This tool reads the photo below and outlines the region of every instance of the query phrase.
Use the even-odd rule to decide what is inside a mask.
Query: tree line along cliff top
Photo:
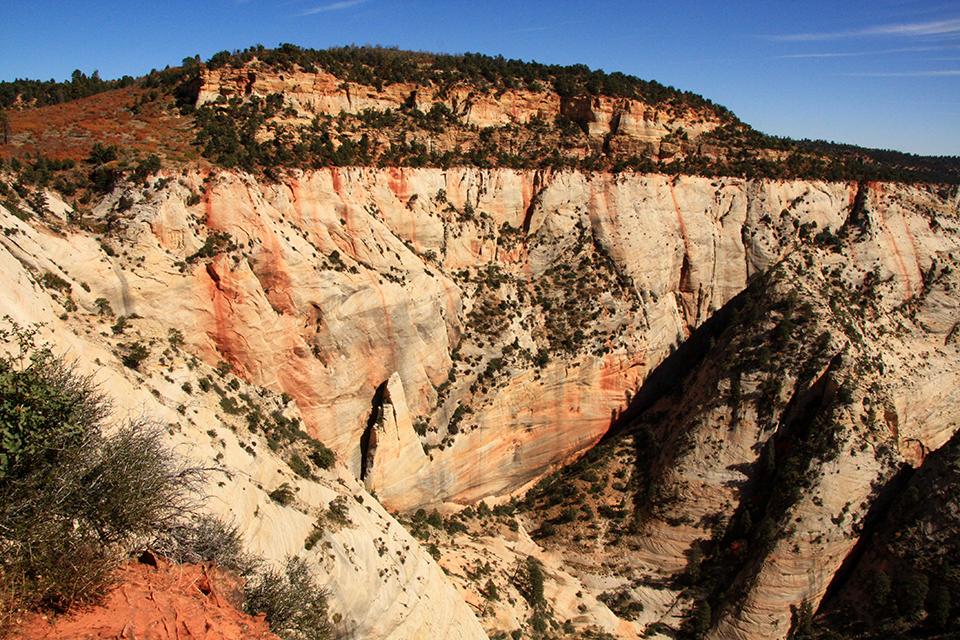
[[[316,169],[329,166],[492,167],[673,174],[778,179],[960,183],[960,157],[927,157],[818,141],[784,139],[757,132],[727,109],[699,95],[620,73],[607,73],[580,65],[546,65],[475,54],[453,55],[407,52],[376,47],[346,47],[312,51],[284,43],[274,50],[258,46],[241,51],[216,53],[206,62],[187,57],[181,67],[152,72],[142,77],[105,80],[76,71],[68,82],[21,80],[0,82],[1,160],[15,168],[81,186],[91,181],[103,188],[143,166],[196,164],[235,168],[276,180],[288,169]],[[467,115],[471,106],[481,103],[495,110],[506,103],[549,105],[530,115],[479,125]],[[262,96],[257,91],[199,99],[217,91],[209,82],[229,77],[272,77],[275,90]],[[291,84],[312,77],[334,80],[327,88],[328,107],[334,93],[357,108],[336,110],[302,99],[311,89]],[[87,160],[94,146],[116,149],[112,160],[92,168],[49,163]],[[638,136],[620,123],[632,117]],[[99,180],[90,177],[95,168],[100,170]]]

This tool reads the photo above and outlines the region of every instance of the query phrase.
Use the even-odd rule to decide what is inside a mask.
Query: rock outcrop
[[[653,107],[637,99],[590,96],[562,97],[552,90],[510,89],[496,92],[480,91],[468,84],[456,84],[438,91],[413,83],[395,83],[378,87],[343,81],[325,71],[310,72],[300,69],[283,71],[255,61],[239,68],[227,67],[204,69],[198,81],[197,105],[222,103],[233,99],[248,100],[255,97],[262,100],[273,94],[282,95],[286,106],[308,113],[337,114],[359,114],[367,110],[385,111],[402,109],[417,109],[426,114],[436,105],[441,105],[464,124],[480,128],[530,124],[537,121],[552,123],[560,116],[568,118],[593,140],[614,143],[620,151],[638,152],[649,150],[653,156],[676,153],[680,145],[668,141],[661,146],[661,139],[681,130],[692,138],[717,127],[720,123],[712,112],[688,114],[666,104]]]
[[[430,482],[428,471],[429,461],[415,432],[407,406],[399,374],[394,373],[384,385],[381,405],[377,409],[371,425],[368,429],[363,476],[364,485],[369,492],[376,493],[379,500],[401,510],[409,510],[410,506],[424,504],[434,496],[425,490]]]
[[[66,235],[53,230],[63,221],[20,220],[0,209],[5,232],[0,240],[0,315],[25,327],[40,326],[39,338],[75,365],[78,374],[90,375],[113,405],[113,420],[145,419],[165,427],[171,449],[210,473],[201,493],[203,510],[237,526],[248,549],[273,564],[295,554],[306,560],[319,583],[328,590],[331,620],[340,636],[403,639],[441,636],[477,640],[485,637],[482,628],[430,555],[365,491],[352,472],[338,465],[326,470],[295,464],[296,450],[281,449],[280,428],[303,421],[296,404],[203,363],[181,346],[199,343],[191,315],[211,303],[191,279],[173,266],[158,237],[193,253],[189,236],[173,240],[170,227],[155,236],[146,222],[131,226],[131,260],[106,254],[93,238],[77,232]],[[133,368],[120,360],[134,342],[146,347],[150,354]],[[272,496],[282,487],[289,498],[285,505]],[[162,301],[169,294],[179,300],[173,307]],[[211,277],[202,265],[198,269],[207,278]]]
[[[735,383],[748,402],[733,411],[715,396],[734,385],[727,375],[708,369],[672,415],[676,430],[666,431],[659,491],[675,497],[669,512],[653,514],[635,548],[644,565],[668,572],[684,567],[686,549],[735,517],[760,452],[775,432],[770,415],[800,425],[804,397],[832,398],[851,379],[856,403],[869,397],[876,414],[866,437],[852,408],[838,418],[844,455],[823,465],[810,493],[773,522],[801,518],[766,553],[737,611],[717,611],[716,633],[750,637],[786,633],[790,605],[819,598],[848,551],[858,509],[899,460],[918,463],[956,430],[956,276],[957,200],[918,187],[499,170],[345,168],[297,174],[270,185],[236,172],[171,175],[129,193],[135,204],[101,239],[69,226],[60,232],[4,214],[2,285],[5,311],[21,323],[46,322],[50,337],[85,363],[112,363],[101,375],[124,408],[155,411],[183,430],[184,441],[206,443],[205,430],[227,419],[214,401],[195,402],[179,385],[200,380],[185,364],[225,371],[224,362],[257,393],[287,394],[305,431],[334,450],[344,466],[316,484],[292,475],[259,445],[273,436],[221,429],[225,466],[241,475],[210,489],[212,501],[241,523],[250,546],[275,559],[301,551],[318,520],[343,495],[354,526],[324,533],[325,551],[315,557],[318,573],[327,577],[344,633],[398,638],[438,632],[470,638],[481,630],[431,560],[405,552],[412,541],[372,499],[365,496],[360,479],[392,510],[462,504],[513,494],[589,450],[630,407],[650,373],[762,274],[770,273],[768,300],[789,300],[791,288],[811,304],[810,338],[830,331],[815,359],[799,357],[782,364],[784,378],[775,394],[762,373],[745,372]],[[120,367],[115,357],[131,342],[105,330],[102,304],[132,319],[140,340],[163,340],[169,328],[178,329],[186,352],[167,354],[139,374]],[[278,506],[266,496],[283,478],[298,491],[297,508]],[[41,274],[53,273],[70,287],[43,291]],[[95,216],[112,215],[119,191],[99,205]],[[777,327],[750,318],[763,340]],[[196,454],[209,459],[220,453],[216,439]]]

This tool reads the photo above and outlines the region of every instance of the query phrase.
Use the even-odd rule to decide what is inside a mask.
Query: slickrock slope
[[[692,586],[693,608],[712,612],[697,630],[715,638],[784,637],[803,602],[815,608],[858,539],[866,513],[902,464],[917,466],[956,433],[960,420],[960,367],[953,331],[960,321],[958,222],[956,193],[945,199],[928,189],[864,185],[834,227],[820,231],[799,225],[803,238],[790,247],[784,260],[752,283],[748,290],[663,366],[677,375],[677,382],[648,410],[638,430],[631,433],[636,449],[636,522],[622,530],[632,554],[618,565],[641,569],[632,584],[634,598],[643,603],[659,599],[662,576],[674,574],[679,586]],[[767,224],[781,228],[786,209]]]
[[[237,525],[248,548],[273,563],[295,554],[307,560],[318,581],[330,591],[330,613],[336,632],[344,636],[407,639],[439,636],[477,639],[485,637],[479,624],[431,557],[363,488],[352,473],[339,464],[326,471],[308,462],[311,450],[294,431],[303,419],[294,402],[208,366],[183,348],[180,332],[191,332],[190,313],[212,302],[195,300],[199,288],[177,272],[145,222],[131,229],[134,238],[126,256],[109,256],[93,238],[73,231],[61,232],[63,221],[19,220],[4,208],[0,213],[4,233],[0,242],[0,313],[25,326],[42,325],[41,338],[75,364],[79,373],[90,374],[113,404],[114,420],[143,418],[166,427],[171,448],[211,471],[202,497],[204,510]],[[150,355],[131,368],[121,361],[135,343],[146,347]],[[286,505],[270,495],[287,487]],[[171,307],[163,301],[168,295],[180,299]],[[101,312],[106,303],[114,312]],[[169,316],[159,313],[167,305]]]
[[[918,463],[957,429],[956,310],[957,196],[916,187],[503,170],[347,168],[293,174],[274,184],[232,172],[157,175],[142,187],[118,191],[98,205],[91,222],[107,232],[99,236],[53,221],[59,232],[7,216],[3,246],[6,305],[21,322],[48,321],[59,345],[107,363],[130,346],[130,337],[112,336],[97,313],[103,298],[118,315],[130,316],[141,341],[164,339],[170,327],[182,332],[185,353],[166,354],[152,366],[158,393],[170,409],[163,410],[148,392],[136,389],[137,376],[114,363],[110,389],[126,406],[159,411],[185,430],[184,440],[203,442],[218,405],[208,400],[195,416],[182,383],[200,379],[184,367],[192,353],[210,367],[226,362],[249,387],[291,397],[304,430],[333,449],[345,467],[320,485],[283,475],[298,492],[299,511],[268,500],[285,466],[267,453],[239,419],[237,439],[224,433],[226,468],[243,472],[210,493],[233,511],[252,546],[275,558],[301,550],[317,519],[344,493],[356,527],[335,531],[316,561],[331,585],[344,633],[400,638],[438,630],[468,638],[480,629],[431,561],[408,559],[406,536],[370,498],[355,504],[362,480],[390,509],[409,510],[512,494],[591,449],[638,395],[645,378],[685,341],[754,281],[730,328],[688,383],[677,405],[661,404],[655,431],[663,449],[651,466],[652,506],[637,498],[645,522],[633,541],[632,571],[660,574],[683,568],[692,541],[727,535],[759,477],[756,462],[773,436],[806,440],[828,419],[832,454],[805,449],[795,464],[807,482],[798,501],[768,495],[770,514],[756,512],[742,539],[762,539],[764,564],[741,565],[734,583],[744,585],[736,607],[716,606],[712,626],[717,637],[769,637],[787,633],[791,605],[819,599],[849,549],[864,506],[901,460]],[[637,587],[669,621],[685,606]],[[64,279],[70,290],[51,285],[50,298],[34,282],[46,271]],[[626,625],[639,634],[653,619],[648,615]],[[222,412],[256,413],[225,399]],[[134,202],[129,211],[116,211],[121,194]],[[601,547],[586,565],[610,561]],[[216,457],[215,439],[202,455]]]

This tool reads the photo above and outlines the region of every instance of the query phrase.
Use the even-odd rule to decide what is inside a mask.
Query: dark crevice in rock
[[[865,235],[869,235],[871,231],[871,227],[867,205],[867,200],[869,193],[869,188],[866,182],[861,181],[858,185],[858,189],[849,214],[846,220],[839,231],[840,235],[845,235],[849,236],[855,240],[859,239]]]
[[[869,508],[861,522],[862,529],[857,541],[834,575],[822,598],[818,612],[830,609],[838,595],[842,593],[866,552],[872,545],[873,539],[877,531],[888,522],[891,507],[899,496],[904,492],[915,472],[914,468],[904,464],[893,477],[875,490],[876,497],[872,500]]]
[[[384,381],[377,389],[372,399],[371,413],[368,419],[367,424],[360,441],[361,465],[360,479],[364,480],[372,466],[377,446],[376,435],[376,425],[381,421],[383,409],[383,405],[386,392],[387,381]]]
[[[545,188],[543,175],[541,171],[536,171],[534,175],[533,184],[533,194],[529,204],[526,209],[522,227],[524,235],[528,234],[530,229],[532,218],[535,210],[541,199],[543,191]]]
[[[741,292],[706,320],[659,365],[648,376],[626,409],[612,421],[611,427],[605,435],[603,441],[616,436],[628,428],[645,412],[653,407],[663,396],[683,391],[677,387],[689,373],[700,366],[711,349],[711,345],[726,329],[734,309],[740,309],[745,301],[747,292]]]

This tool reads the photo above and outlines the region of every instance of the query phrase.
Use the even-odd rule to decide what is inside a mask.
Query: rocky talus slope
[[[551,538],[516,542],[507,557],[539,556],[546,564],[553,610],[574,623],[629,637],[656,623],[676,626],[683,610],[709,602],[711,637],[785,637],[800,601],[818,602],[857,538],[863,515],[900,464],[918,465],[952,436],[957,426],[958,195],[922,186],[797,182],[493,169],[336,168],[292,174],[274,183],[233,171],[158,173],[141,187],[114,191],[79,225],[67,222],[69,208],[50,193],[48,213],[22,220],[3,207],[2,311],[22,324],[45,323],[45,335],[96,375],[124,412],[143,413],[170,426],[172,442],[190,443],[191,456],[222,466],[224,475],[210,485],[209,507],[238,521],[251,548],[277,559],[294,552],[306,555],[332,591],[331,611],[341,633],[355,637],[480,637],[477,619],[425,551],[382,507],[410,514],[421,508],[451,511],[484,498],[501,502],[590,450],[615,423],[628,444],[622,493],[616,515],[590,543]],[[275,436],[292,423],[335,451],[339,462],[332,472],[311,468],[307,450],[277,449]],[[491,634],[524,626],[515,613],[475,606]],[[687,568],[694,542],[704,555],[693,590],[663,582]],[[645,607],[643,615],[619,618],[608,594],[625,593]],[[119,361],[138,342],[151,354],[133,370]],[[285,481],[296,497],[284,507],[267,496]],[[502,545],[495,536],[470,552],[488,561]],[[544,510],[520,525],[535,528],[554,513]]]

